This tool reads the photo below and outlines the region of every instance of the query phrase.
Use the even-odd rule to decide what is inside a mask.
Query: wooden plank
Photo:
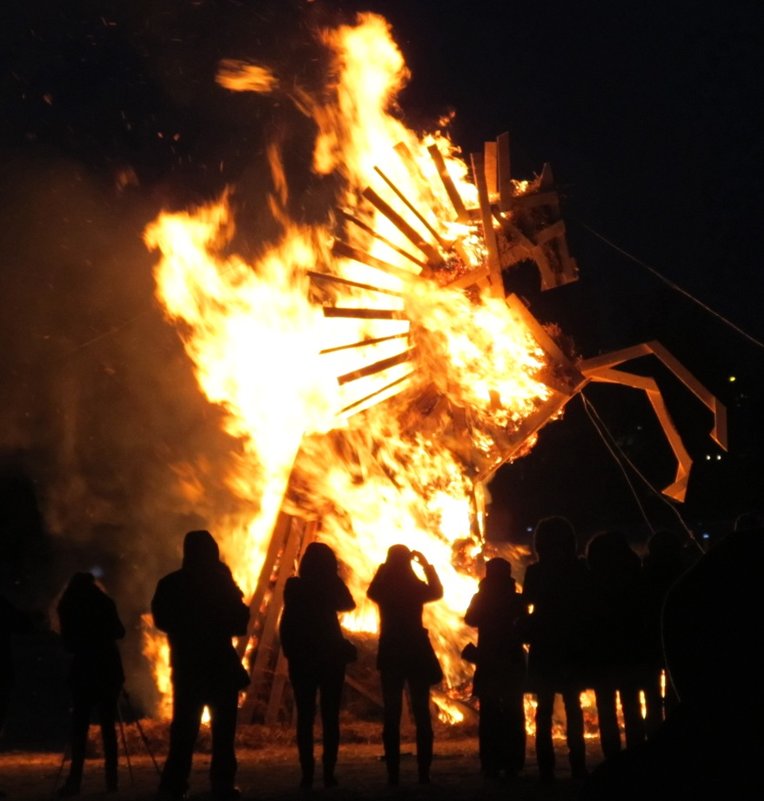
[[[352,381],[375,374],[412,359],[417,350],[412,348],[394,356],[363,367],[337,377],[337,381],[341,386]]]
[[[280,647],[264,720],[266,725],[275,725],[278,721],[279,713],[283,704],[283,696],[288,674],[288,662],[282,649]],[[299,550],[295,557],[300,556],[305,552],[307,545],[315,539],[317,524],[313,521],[302,523],[302,533]],[[291,574],[291,569],[288,569],[285,581]],[[282,567],[289,568],[289,564]]]
[[[459,192],[449,174],[442,154],[436,145],[432,145],[428,147],[428,151],[435,164],[444,187],[453,206],[457,217],[457,221],[463,223],[469,222],[470,216],[459,193]]]
[[[416,274],[404,269],[388,263],[371,255],[340,240],[336,240],[332,247],[332,253],[337,257],[351,259],[374,269],[377,269],[405,281],[411,280]]]
[[[728,450],[727,431],[727,418],[726,407],[683,365],[660,342],[652,340],[621,350],[584,360],[581,364],[581,371],[588,375],[603,368],[612,367],[642,356],[655,355],[711,412],[714,416],[714,426],[710,434],[711,438],[725,450]]]
[[[323,307],[324,316],[330,318],[376,319],[399,320],[407,320],[406,312],[402,310],[336,307]]]
[[[348,287],[400,297],[404,296],[402,292],[395,290],[382,288],[371,285],[350,280],[333,274],[321,273],[313,271],[306,272],[310,278],[314,280],[340,284]]]
[[[370,187],[366,187],[362,194],[368,200],[385,216],[396,226],[401,233],[425,255],[429,264],[433,265],[441,262],[441,258],[433,245],[425,241],[423,237],[413,227]]]
[[[663,493],[682,503],[685,499],[689,475],[693,462],[671,417],[662,394],[655,379],[610,368],[604,368],[589,374],[590,381],[613,383],[641,390],[645,392],[677,462],[677,467],[674,482],[662,490]]]
[[[265,558],[258,579],[255,591],[250,601],[250,621],[247,635],[239,639],[237,645],[237,651],[240,659],[244,657],[248,645],[255,633],[256,626],[261,622],[260,613],[263,602],[270,585],[279,552],[284,545],[291,523],[291,517],[281,512],[278,517],[271,536]]]
[[[343,219],[355,225],[405,258],[413,264],[422,268],[427,267],[427,263],[423,260],[419,259],[387,238],[382,235],[365,222],[341,209],[338,213]],[[401,271],[407,273],[409,271]]]
[[[323,349],[319,351],[319,355],[328,354],[340,351],[374,345],[398,339],[408,339],[409,332],[398,334],[382,337],[366,339],[352,343],[342,345]]]
[[[473,481],[487,482],[503,464],[511,460],[514,455],[526,444],[528,439],[561,411],[572,396],[556,392],[551,395],[536,411],[524,419],[516,432],[512,434],[499,458],[486,467],[482,468]]]
[[[508,307],[521,318],[521,320],[530,331],[533,337],[552,363],[552,375],[547,380],[554,383],[556,389],[564,394],[571,395],[580,390],[586,383],[585,375],[576,367],[531,313],[517,295],[511,293],[506,299]]]
[[[411,372],[391,382],[385,386],[354,402],[341,409],[339,414],[345,414],[350,413],[355,414],[363,410],[361,407],[368,401],[401,384],[413,376],[415,372]]]
[[[478,190],[479,201],[484,238],[488,255],[488,265],[490,276],[491,289],[496,297],[504,297],[503,280],[496,235],[493,225],[493,218],[486,183],[483,158],[481,154],[471,154],[473,176]]]
[[[511,178],[510,143],[509,134],[510,133],[506,132],[499,135],[497,139],[497,178],[499,198],[499,206],[502,211],[507,211],[512,207],[513,199],[513,188]]]
[[[387,185],[424,226],[433,237],[441,248],[445,250],[449,248],[450,244],[445,241],[431,224],[426,219],[404,195],[399,189],[391,180],[380,168],[375,166],[375,170]]]
[[[265,612],[262,630],[255,655],[255,660],[252,670],[252,680],[250,686],[250,694],[245,705],[251,712],[263,687],[267,687],[273,682],[268,680],[272,664],[278,657],[277,626],[283,602],[283,592],[284,586],[292,571],[292,566],[301,546],[305,522],[292,518],[285,544],[279,560],[277,577],[270,596]]]
[[[484,142],[484,158],[486,185],[489,197],[494,196],[498,193],[498,176],[497,153],[497,142],[493,141]]]

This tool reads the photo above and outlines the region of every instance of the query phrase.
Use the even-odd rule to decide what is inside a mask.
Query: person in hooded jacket
[[[73,655],[68,676],[72,699],[71,726],[71,759],[68,777],[58,792],[59,798],[79,795],[84,766],[87,737],[92,709],[97,710],[103,746],[106,788],[111,792],[116,791],[118,786],[117,740],[115,728],[118,700],[125,678],[117,641],[125,636],[125,629],[119,617],[115,603],[98,585],[94,575],[88,572],[78,572],[72,576],[57,606],[61,635],[65,649]]]
[[[249,609],[227,566],[220,561],[217,543],[207,530],[196,530],[187,533],[184,539],[182,567],[159,580],[151,605],[155,626],[168,634],[173,693],[173,708],[168,755],[160,778],[160,798],[181,799],[186,795],[194,748],[204,707],[210,709],[212,749],[210,778],[213,796],[221,801],[239,798],[241,793],[234,783],[237,766],[234,743],[239,692],[249,684],[249,677],[232,645],[232,637],[246,635],[249,618]]]
[[[380,633],[377,658],[377,666],[380,672],[384,708],[383,741],[388,780],[392,786],[399,783],[400,749],[400,725],[404,687],[408,685],[411,708],[416,728],[417,762],[419,783],[429,783],[433,749],[433,733],[430,709],[430,687],[442,681],[442,672],[422,620],[423,605],[442,598],[443,589],[435,569],[422,554],[397,543],[389,548],[386,561],[379,566],[367,590],[367,596],[377,604],[380,617]],[[418,578],[412,567],[412,560],[416,560],[424,572],[425,580]]]
[[[526,738],[524,704],[526,673],[525,654],[517,626],[524,616],[524,604],[516,588],[510,562],[497,556],[485,564],[485,575],[465,614],[465,623],[478,629],[477,659],[472,691],[479,699],[479,751],[482,770],[487,777],[495,778],[503,771],[507,777],[513,777],[521,771],[524,765]]]
[[[338,563],[334,552],[326,543],[312,542],[306,548],[299,565],[298,576],[288,578],[284,591],[284,606],[279,626],[281,644],[289,666],[289,671],[297,712],[297,745],[302,774],[300,786],[307,789],[312,786],[314,774],[314,724],[318,694],[320,698],[323,745],[322,761],[324,786],[331,787],[337,784],[335,773],[340,736],[339,719],[341,697],[347,663],[355,658],[355,647],[343,637],[337,614],[355,609],[355,603],[347,587],[338,574]]]

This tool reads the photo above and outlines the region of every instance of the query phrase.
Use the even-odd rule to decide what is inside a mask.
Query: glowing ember
[[[437,147],[450,180],[467,204],[474,207],[478,193],[457,150],[440,131],[418,137],[393,115],[395,96],[407,79],[406,67],[383,18],[364,14],[355,25],[323,32],[322,40],[332,53],[332,81],[319,99],[261,66],[224,61],[217,81],[228,90],[284,94],[318,124],[312,168],[319,174],[338,173],[344,180],[341,221],[329,227],[304,227],[288,220],[283,208],[287,180],[275,146],[268,159],[281,197],[269,200],[284,232],[253,264],[230,252],[234,223],[229,194],[212,204],[183,213],[163,214],[144,232],[147,246],[161,255],[156,271],[157,296],[171,321],[177,325],[204,394],[226,411],[226,431],[241,442],[226,475],[229,491],[252,507],[249,520],[209,520],[225,558],[248,596],[254,592],[278,511],[320,522],[319,536],[338,551],[359,609],[342,620],[348,630],[375,631],[377,611],[365,601],[366,587],[390,545],[399,541],[424,553],[437,569],[445,589],[444,601],[426,608],[426,625],[441,657],[448,687],[463,683],[466,667],[458,655],[470,635],[461,620],[477,585],[476,570],[482,549],[482,488],[476,478],[501,457],[502,446],[552,394],[542,379],[546,359],[535,334],[493,288],[470,286],[469,275],[484,270],[487,250],[480,224],[457,214],[431,148]],[[463,712],[444,695],[436,697],[445,718],[458,721]],[[150,655],[163,693],[160,656]],[[193,489],[194,480],[181,472],[178,479]],[[516,184],[518,196],[529,187]]]

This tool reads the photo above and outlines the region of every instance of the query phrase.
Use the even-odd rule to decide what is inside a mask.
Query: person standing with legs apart
[[[443,597],[443,588],[434,568],[419,551],[412,551],[403,544],[390,546],[386,560],[378,569],[367,591],[367,596],[379,606],[380,632],[377,663],[381,678],[384,711],[383,742],[389,783],[396,786],[399,781],[400,751],[400,724],[404,686],[408,686],[410,701],[416,729],[417,761],[419,783],[429,783],[433,749],[433,733],[430,709],[430,686],[441,682],[443,674],[422,621],[423,605]],[[419,580],[412,567],[412,559],[421,565],[426,581]]]
[[[356,658],[355,648],[342,634],[337,613],[355,609],[355,603],[347,587],[338,574],[338,564],[334,551],[325,543],[313,542],[308,545],[300,562],[299,575],[288,579],[284,591],[284,605],[279,628],[281,644],[289,665],[289,671],[297,712],[297,743],[302,774],[300,786],[306,789],[312,787],[314,772],[314,725],[317,695],[320,694],[323,747],[323,782],[325,787],[337,786],[335,772],[339,743],[339,714],[346,664]]]
[[[240,798],[240,792],[234,783],[237,766],[234,743],[238,705],[238,693],[248,685],[249,677],[232,645],[232,637],[246,635],[249,618],[249,610],[229,569],[220,559],[217,543],[207,530],[195,530],[185,535],[182,568],[159,580],[151,605],[155,626],[168,634],[172,672],[173,704],[169,751],[160,781],[160,799],[183,799],[186,795],[194,748],[204,707],[208,707],[211,719],[212,749],[210,780],[214,798],[223,801]]]
[[[125,630],[113,601],[98,585],[93,574],[88,572],[78,572],[72,576],[57,606],[61,637],[65,647],[72,655],[69,679],[72,695],[71,736],[71,762],[68,778],[58,792],[59,798],[79,795],[84,765],[87,738],[92,708],[97,710],[103,745],[106,787],[108,792],[116,792],[118,785],[116,722],[118,698],[125,679],[117,641],[125,636]]]

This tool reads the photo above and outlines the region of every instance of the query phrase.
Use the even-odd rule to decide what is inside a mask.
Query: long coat
[[[250,680],[232,644],[232,637],[246,635],[249,618],[249,608],[243,601],[243,595],[225,564],[216,560],[202,569],[191,569],[186,566],[163,577],[158,583],[151,605],[155,626],[168,634],[173,681],[176,686],[182,684],[206,693],[245,688]]]
[[[443,677],[422,619],[423,605],[439,599],[443,596],[443,587],[432,564],[423,565],[426,581],[421,581],[409,567],[401,570],[384,562],[378,569],[367,591],[367,596],[378,605],[380,617],[380,634],[377,658],[377,666],[380,671],[389,671],[412,677],[421,678],[435,685]]]
[[[284,591],[284,606],[279,626],[281,644],[289,665],[290,673],[296,671],[312,671],[326,667],[344,665],[349,659],[349,644],[343,636],[337,615],[340,612],[351,610],[356,606],[348,588],[339,576],[333,576],[330,581],[316,581],[295,575],[287,580]]]
[[[529,616],[525,638],[529,645],[528,671],[531,690],[552,689],[558,692],[577,687],[583,689],[587,682],[591,612],[591,587],[586,565],[580,558],[565,561],[545,560],[530,564],[526,571],[523,590],[523,600],[526,607],[533,606],[533,613]]]
[[[523,684],[526,670],[525,655],[517,625],[524,618],[524,605],[512,578],[498,577],[498,580],[487,577],[480,582],[479,590],[473,597],[464,618],[466,625],[478,628],[477,664],[473,684],[474,693],[479,696],[484,693],[499,694],[511,685]]]

